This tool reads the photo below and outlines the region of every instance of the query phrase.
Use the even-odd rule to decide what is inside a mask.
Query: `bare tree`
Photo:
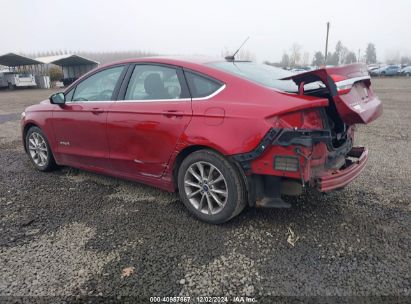
[[[294,43],[291,48],[290,65],[291,67],[295,67],[296,66],[300,63],[301,59],[301,50],[302,48],[300,44]]]
[[[267,65],[278,67],[280,68],[284,66],[280,65],[282,64],[278,62],[273,62],[265,61],[263,63]]]
[[[387,54],[386,57],[386,63],[389,64],[398,64],[400,61],[400,53],[397,49],[396,51],[392,51]]]
[[[402,56],[400,60],[401,65],[410,65],[411,63],[411,57],[406,56]]]
[[[255,61],[256,59],[256,57],[254,53],[246,49],[240,49],[240,50],[235,56],[235,60],[251,61]],[[234,52],[229,50],[226,47],[225,49],[221,51],[221,57],[223,57],[232,56]]]
[[[237,60],[254,61],[256,60],[256,54],[246,49],[241,49],[237,54],[236,57],[239,59]]]
[[[288,54],[286,53],[284,53],[282,57],[282,59],[280,63],[281,67],[286,68],[290,67],[290,59]]]
[[[350,51],[349,52],[348,48],[343,45],[341,41],[338,41],[335,48],[335,53],[332,55],[334,56],[333,61],[334,65],[337,65],[345,63],[346,59],[346,57]]]
[[[309,64],[310,59],[310,55],[309,52],[304,52],[302,61],[302,65],[304,66],[308,66]]]
[[[372,43],[368,43],[366,50],[365,59],[366,57],[366,63],[369,64],[373,64],[377,62],[377,58],[375,45]]]

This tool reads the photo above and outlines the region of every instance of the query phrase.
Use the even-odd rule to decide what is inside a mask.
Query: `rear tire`
[[[42,171],[50,171],[56,168],[57,166],[48,141],[47,138],[40,128],[36,127],[31,127],[27,132],[25,137],[26,149],[28,155],[32,163],[37,170]]]
[[[242,178],[237,168],[221,155],[211,150],[199,150],[187,156],[182,163],[178,172],[178,184],[180,196],[184,204],[191,213],[201,220],[209,223],[216,224],[224,223],[237,215],[243,210],[246,205],[247,201],[246,189]]]

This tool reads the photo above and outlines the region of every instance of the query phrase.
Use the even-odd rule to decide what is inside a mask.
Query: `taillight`
[[[276,116],[270,118],[272,124],[274,128],[311,129],[323,129],[323,124],[322,119],[319,108],[314,108],[312,109],[302,110],[300,111],[288,113]]]
[[[353,83],[349,82],[347,84],[347,77],[342,75],[334,74],[330,75],[330,76],[335,83],[337,88],[338,95],[342,95],[346,94],[350,92],[353,86]]]
[[[337,89],[338,95],[342,95],[346,94],[350,92],[353,86],[353,84],[345,84],[347,85],[342,85],[338,86],[337,84]]]
[[[339,82],[347,79],[348,78],[342,75],[334,74],[330,75],[330,76],[334,82]]]

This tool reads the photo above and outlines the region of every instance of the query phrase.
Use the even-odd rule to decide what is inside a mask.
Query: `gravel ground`
[[[32,104],[51,94],[51,90],[0,91],[0,296],[84,296],[88,295],[119,296],[231,296],[253,296],[260,302],[271,302],[269,295],[282,296],[405,296],[410,297],[411,164],[410,160],[411,98],[411,79],[375,79],[374,87],[384,104],[384,115],[371,125],[358,128],[356,143],[370,147],[370,160],[364,173],[343,191],[326,195],[310,192],[303,196],[291,199],[293,207],[287,210],[249,209],[228,223],[220,226],[207,225],[190,216],[176,195],[138,184],[64,167],[52,173],[41,173],[34,170],[22,149],[19,136],[19,114],[27,105]],[[294,247],[287,242],[288,237],[295,241]]]

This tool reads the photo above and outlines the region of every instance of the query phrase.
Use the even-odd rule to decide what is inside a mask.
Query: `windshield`
[[[291,80],[279,80],[296,74],[279,68],[264,64],[259,64],[252,62],[216,62],[210,63],[208,64],[216,68],[247,79],[269,87],[277,89],[288,92],[297,92],[298,89],[295,83]]]

